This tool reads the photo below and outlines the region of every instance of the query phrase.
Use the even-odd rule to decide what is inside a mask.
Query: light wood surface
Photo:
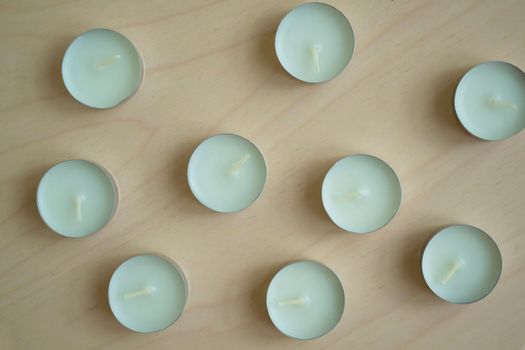
[[[381,0],[329,1],[349,17],[357,36],[356,52],[348,68],[334,80],[322,85],[307,85],[289,77],[278,64],[273,49],[274,34],[280,19],[300,1],[267,0],[263,1],[126,1],[4,0],[0,2],[1,73],[0,108],[0,349],[419,349],[523,349],[525,342],[525,132],[503,142],[482,142],[466,134],[456,122],[451,103],[455,86],[466,69],[486,60],[505,60],[525,68],[525,2],[521,0],[483,1]],[[118,216],[105,231],[84,239],[65,239],[54,234],[42,223],[35,208],[35,189],[45,169],[67,158],[87,158],[102,163],[116,175],[123,193]],[[122,106],[106,111],[94,111],[75,102],[67,93],[60,78],[60,62],[66,46],[77,34],[94,27],[110,27],[128,36],[143,53],[147,73],[139,93]],[[469,223],[489,232],[500,246],[504,261],[503,276],[493,293],[477,304],[462,306],[447,304],[431,294],[421,278],[418,261],[421,247],[437,229],[452,223]],[[180,320],[165,332],[147,335],[135,334],[118,325],[107,304],[107,285],[112,272],[126,257],[145,252],[164,253],[180,263],[188,274],[191,286],[189,305]],[[347,235],[330,222],[321,205],[320,192],[321,179],[336,159],[359,151],[383,158],[398,172],[404,190],[401,211],[387,227],[370,235]],[[189,192],[185,166],[194,147],[207,136],[223,132],[238,133],[256,142],[265,155],[270,177],[262,197],[246,211],[229,215],[214,214],[199,204]],[[287,262],[303,258],[314,259],[330,266],[341,278],[347,294],[347,307],[338,328],[323,338],[305,343],[281,335],[271,324],[265,308],[265,290],[273,274]]]

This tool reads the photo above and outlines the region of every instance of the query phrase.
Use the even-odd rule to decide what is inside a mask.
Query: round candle
[[[445,228],[433,236],[424,249],[421,266],[424,279],[431,290],[439,297],[446,301],[459,304],[472,303],[482,299],[490,293],[498,282],[502,268],[502,258],[498,246],[488,234],[475,227],[464,225],[457,225]]]
[[[251,205],[261,194],[266,181],[267,169],[263,156],[256,146],[248,140],[240,136],[232,134],[219,134],[211,137],[202,142],[194,151],[189,161],[187,174],[190,188],[195,197],[205,206],[218,212],[229,213],[244,209]]]
[[[286,266],[275,275],[268,288],[266,301],[269,315],[274,325],[284,334],[290,337],[305,340],[317,338],[328,333],[337,325],[341,318],[344,310],[345,298],[343,287],[336,274],[326,266],[313,261],[301,261]]]
[[[275,48],[278,59],[285,70],[294,77],[305,82],[314,83],[324,82],[333,78],[342,72],[349,62],[353,54],[354,48],[354,33],[348,20],[339,10],[327,4],[314,2],[302,4],[291,11],[283,18],[278,27],[275,38]]]
[[[160,331],[169,327],[179,318],[183,311],[187,301],[188,289],[186,279],[181,269],[172,261],[161,256],[148,254],[136,256],[127,260],[116,269],[111,278],[108,290],[108,298],[110,307],[117,320],[124,326],[133,331],[144,333],[148,333]]]
[[[508,138],[520,132],[525,126],[525,73],[515,66],[509,63],[495,61],[481,64],[468,71],[460,81],[455,94],[455,108],[458,118],[467,131],[477,137],[487,140],[500,140]]]
[[[137,91],[141,83],[143,70],[140,54],[130,41],[120,33],[107,29],[94,29],[80,35],[69,45],[62,62],[62,75],[65,86],[71,95],[80,102],[90,107],[97,108],[111,108],[121,103]]]
[[[55,165],[45,173],[38,186],[37,193],[37,205],[40,215],[46,224],[54,231],[64,236],[71,237],[83,237],[99,231],[110,222],[117,210],[118,196],[118,188],[115,180],[107,170],[99,165],[86,160],[68,160]]]
[[[401,199],[401,188],[400,183],[395,173],[390,166],[383,161],[373,156],[360,154],[346,157],[335,163],[328,172],[324,179],[322,187],[322,199],[325,210],[333,222],[341,228],[347,231],[357,233],[366,233],[374,231],[386,225],[395,215],[400,207]]]

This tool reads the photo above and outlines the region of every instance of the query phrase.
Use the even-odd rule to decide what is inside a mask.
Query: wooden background
[[[525,132],[503,142],[482,142],[466,134],[456,122],[451,103],[455,85],[468,68],[486,60],[505,60],[525,68],[525,1],[330,0],[351,19],[357,38],[356,54],[347,69],[333,81],[320,85],[308,85],[290,78],[279,65],[273,50],[274,33],[281,18],[300,1],[76,0],[1,0],[0,5],[1,71],[0,110],[0,349],[434,349],[523,349],[525,342]],[[35,189],[44,171],[54,163],[70,158],[90,158],[108,167],[116,175],[122,190],[121,208],[115,220],[105,231],[84,239],[65,239],[49,231],[39,218],[35,204]],[[78,104],[67,94],[60,76],[61,59],[68,44],[77,34],[94,27],[110,27],[129,37],[143,53],[147,72],[141,90],[128,103],[111,110],[95,111]],[[420,275],[418,260],[421,246],[438,228],[455,223],[473,224],[490,233],[501,247],[504,261],[502,280],[491,295],[477,304],[462,306],[443,303],[427,289]],[[187,309],[176,325],[158,334],[138,335],[125,329],[113,318],[107,303],[107,285],[112,272],[126,258],[145,251],[166,254],[181,264],[190,278],[191,293]],[[386,228],[369,235],[345,234],[327,219],[320,200],[321,180],[332,163],[339,158],[359,151],[383,158],[396,170],[402,183],[404,196],[400,212]],[[202,139],[220,132],[238,133],[256,142],[265,155],[269,169],[269,181],[261,198],[249,209],[233,215],[214,214],[200,205],[189,192],[185,169],[191,152]],[[317,259],[338,272],[347,292],[347,308],[338,327],[325,337],[305,343],[286,338],[273,327],[266,313],[265,292],[272,275],[287,262],[303,258]]]

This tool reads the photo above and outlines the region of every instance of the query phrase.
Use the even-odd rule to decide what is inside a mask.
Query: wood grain
[[[357,35],[356,54],[347,69],[333,81],[320,85],[308,85],[290,78],[277,63],[273,48],[274,33],[280,19],[300,1],[267,0],[131,1],[0,0],[0,71],[3,86],[0,96],[0,349],[421,349],[523,349],[525,342],[525,215],[525,133],[502,142],[482,142],[466,134],[456,122],[451,103],[453,91],[462,74],[472,65],[489,60],[505,60],[525,68],[525,3],[521,0],[482,1],[336,0],[329,2],[347,14]],[[35,191],[39,178],[51,164],[71,157],[93,159],[112,170],[122,189],[121,209],[112,225],[102,232],[86,239],[64,239],[52,233],[39,218],[35,205]],[[146,78],[137,96],[115,110],[95,111],[76,103],[66,92],[59,73],[62,55],[69,42],[78,34],[93,27],[110,27],[129,37],[142,52],[146,66]],[[418,261],[421,246],[439,228],[452,223],[469,223],[489,232],[499,244],[504,258],[503,278],[492,294],[481,302],[465,306],[445,304],[429,292],[420,276]],[[159,334],[141,335],[127,331],[111,316],[106,295],[110,274],[124,259],[142,252],[164,253],[180,263],[190,277],[191,291],[188,308],[175,326]],[[389,226],[371,235],[346,235],[327,219],[320,202],[320,186],[324,174],[336,159],[359,151],[383,158],[398,172],[405,196],[399,213]],[[193,149],[204,137],[223,132],[238,133],[255,141],[267,157],[270,178],[262,197],[249,209],[234,215],[218,215],[197,204],[186,183],[186,164]],[[319,260],[338,272],[349,300],[341,323],[332,333],[315,341],[301,342],[283,337],[270,323],[264,303],[266,287],[273,274],[287,262],[303,258]]]

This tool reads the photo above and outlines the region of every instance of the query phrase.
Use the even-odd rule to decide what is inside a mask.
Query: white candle
[[[455,94],[455,108],[458,118],[467,131],[477,137],[487,140],[500,140],[508,138],[518,133],[525,128],[525,73],[514,65],[504,62],[495,61],[481,64],[469,70],[461,80]]]
[[[69,45],[62,62],[62,75],[65,86],[72,96],[81,103],[94,108],[110,108],[116,106],[134,94],[139,88],[143,74],[142,60],[138,51],[128,39],[121,34],[108,29],[94,29],[80,35]]]
[[[175,323],[182,313],[187,302],[188,290],[187,282],[183,272],[176,263],[167,258],[150,254],[136,256],[124,262],[116,269],[111,278],[108,290],[109,305],[115,317],[121,324],[129,329],[137,332],[146,333],[161,331]]]
[[[263,156],[257,147],[250,141],[240,136],[231,134],[219,134],[211,137],[202,142],[193,152],[188,165],[188,181],[191,191],[200,202],[207,207],[218,212],[229,213],[238,211],[249,207],[261,194],[266,181],[267,169]]]
[[[280,270],[273,278],[268,288],[267,295],[267,305],[269,316],[276,327],[284,334],[290,337],[305,340],[317,338],[328,333],[337,325],[341,318],[344,310],[345,300],[344,289],[337,275],[325,265],[312,261],[301,261],[289,265]]]
[[[294,77],[305,82],[314,83],[324,82],[333,78],[342,72],[349,62],[353,54],[354,48],[354,33],[348,20],[339,10],[327,4],[314,2],[302,4],[291,11],[284,17],[278,27],[275,39],[275,47],[277,56],[284,69]]]
[[[424,249],[421,266],[424,278],[430,289],[438,296],[447,302],[462,304],[475,302],[482,299],[490,293],[498,282],[502,268],[502,261],[501,254],[497,245],[489,235],[477,228],[466,225],[458,225],[445,228],[432,237]]]
[[[372,232],[386,225],[395,215],[400,207],[401,199],[401,188],[400,183],[395,173],[390,166],[383,161],[373,156],[360,154],[348,156],[340,160],[333,165],[326,175],[322,187],[322,199],[325,210],[333,222],[346,231],[357,233],[365,233]]]
[[[86,160],[68,160],[55,165],[45,173],[38,186],[37,193],[37,205],[40,215],[46,224],[55,232],[66,237],[84,237],[99,231],[109,223],[116,213],[118,202],[118,187],[115,180],[108,170],[97,164]]]

